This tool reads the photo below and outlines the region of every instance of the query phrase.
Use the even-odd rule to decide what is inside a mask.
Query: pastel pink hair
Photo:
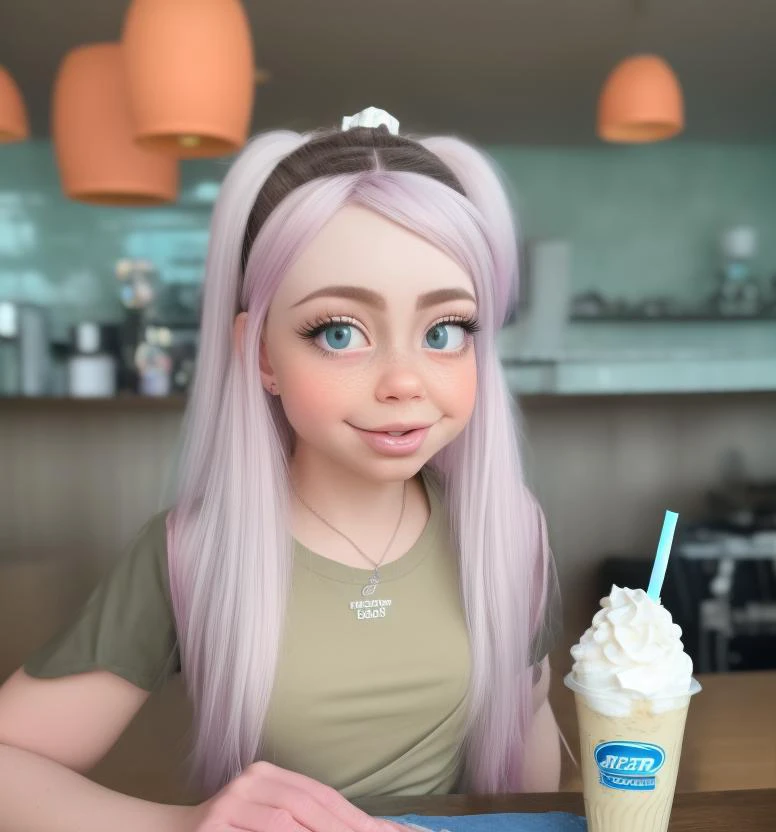
[[[268,216],[253,244],[243,273],[241,251],[248,216],[261,187],[277,163],[309,139],[289,131],[273,131],[254,138],[229,169],[214,211],[206,269],[201,336],[197,372],[186,413],[176,506],[168,518],[168,551],[172,597],[184,675],[196,718],[191,770],[206,795],[214,793],[262,754],[262,732],[277,667],[293,552],[288,520],[288,465],[292,433],[279,399],[265,393],[257,371],[259,335],[273,294],[293,260],[337,210],[348,204],[362,205],[423,236],[462,265],[475,282],[481,331],[474,335],[479,384],[472,418],[462,433],[427,464],[442,478],[450,529],[460,557],[461,593],[471,641],[472,661],[468,718],[462,743],[463,767],[460,788],[480,792],[518,791],[523,781],[523,748],[531,717],[532,643],[541,625],[550,564],[539,510],[524,485],[518,439],[518,412],[503,375],[494,337],[510,313],[517,282],[516,229],[504,189],[490,162],[473,147],[452,137],[418,140],[454,172],[467,196],[421,173],[381,169],[378,153],[372,170],[320,177],[292,190]],[[240,309],[248,312],[242,354],[233,348],[233,321]]]

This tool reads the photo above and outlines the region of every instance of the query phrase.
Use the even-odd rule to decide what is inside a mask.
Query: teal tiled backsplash
[[[562,237],[572,244],[573,292],[594,290],[631,300],[662,294],[688,301],[699,300],[713,291],[719,262],[719,235],[722,230],[735,225],[752,225],[758,233],[759,248],[753,271],[758,276],[776,275],[776,136],[773,144],[749,145],[716,145],[673,142],[641,146],[603,146],[574,150],[507,147],[490,149],[516,188],[516,199],[525,236]]]
[[[704,145],[677,142],[643,147],[602,147],[581,149],[496,147],[490,149],[512,182],[524,236],[560,237],[572,242],[573,292],[596,290],[634,300],[647,295],[664,294],[687,300],[704,298],[712,291],[717,268],[719,231],[734,224],[751,224],[760,236],[755,272],[763,277],[776,274],[776,145]],[[35,141],[16,145],[0,145],[0,297],[42,303],[51,307],[56,321],[63,325],[87,318],[108,321],[121,317],[113,271],[118,258],[139,257],[153,261],[166,282],[193,282],[201,279],[211,204],[197,201],[197,193],[212,191],[224,175],[229,159],[182,163],[181,199],[176,205],[150,209],[87,206],[67,200],[62,194],[50,142]]]
[[[212,192],[229,165],[225,160],[187,162],[182,167],[180,199],[173,205],[151,208],[91,206],[68,200],[62,193],[51,145],[49,141],[34,141],[16,145],[0,146],[0,298],[40,303],[51,308],[54,325],[66,326],[79,320],[118,321],[122,315],[114,272],[117,261],[127,257],[152,260],[164,281],[189,283],[201,281],[208,234]],[[200,202],[197,197],[201,191],[208,199]]]

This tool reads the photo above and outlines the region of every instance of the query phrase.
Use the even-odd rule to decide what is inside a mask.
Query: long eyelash
[[[477,318],[473,316],[450,316],[433,324],[432,328],[449,324],[460,326],[469,334],[474,334],[482,329]]]
[[[339,316],[324,315],[317,317],[297,330],[298,335],[309,342],[323,358],[336,360],[342,357],[336,351],[324,349],[315,343],[315,339],[330,326],[335,325],[348,325],[358,327],[354,320]]]
[[[335,325],[347,325],[356,326],[355,322],[347,318],[328,316],[318,316],[316,319],[307,323],[297,331],[300,336],[306,339],[313,340],[330,326]]]
[[[338,357],[337,352],[323,349],[314,343],[316,338],[329,327],[335,325],[348,325],[357,327],[356,321],[345,317],[325,315],[327,316],[319,316],[303,325],[297,332],[300,337],[310,341],[324,357],[335,359]],[[432,328],[449,324],[460,326],[467,334],[472,335],[482,329],[477,318],[473,316],[464,316],[452,315],[433,323]]]

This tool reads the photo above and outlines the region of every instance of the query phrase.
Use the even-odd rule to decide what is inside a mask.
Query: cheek
[[[474,408],[477,386],[477,371],[475,359],[473,355],[465,360],[458,362],[452,360],[448,366],[436,369],[430,376],[431,380],[428,389],[430,396],[445,413],[447,417],[461,424],[468,422]]]
[[[477,373],[475,361],[472,359],[462,371],[458,379],[456,390],[456,394],[457,408],[460,412],[461,417],[468,419],[471,415],[473,411],[475,402],[477,386]]]
[[[329,412],[336,401],[335,390],[328,380],[317,374],[310,374],[303,383],[283,386],[283,404],[289,418],[292,422],[311,423],[324,416]]]
[[[293,426],[308,426],[314,430],[316,425],[320,425],[329,417],[340,416],[347,407],[350,396],[349,387],[354,379],[347,377],[347,382],[343,382],[343,373],[334,368],[324,367],[325,361],[311,362],[305,355],[294,358],[288,357],[284,364],[280,383],[283,394],[283,404],[287,417]]]

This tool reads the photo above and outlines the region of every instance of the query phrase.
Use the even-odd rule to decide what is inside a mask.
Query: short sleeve
[[[149,692],[161,687],[169,677],[181,669],[176,634],[170,599],[166,549],[166,513],[160,513],[148,522],[105,577],[97,586],[72,622],[27,659],[23,668],[29,675],[39,678],[55,678],[100,669],[110,671]]]

